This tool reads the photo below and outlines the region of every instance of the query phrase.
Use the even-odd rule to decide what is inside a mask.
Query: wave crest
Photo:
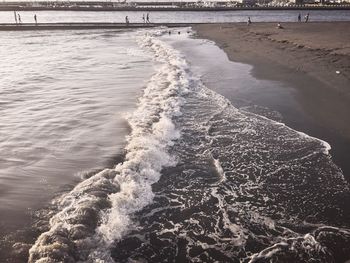
[[[168,153],[168,149],[180,135],[172,120],[176,116],[181,115],[180,109],[183,102],[182,95],[186,94],[190,81],[187,71],[188,67],[184,59],[171,48],[151,35],[140,37],[140,44],[154,53],[157,66],[156,72],[148,83],[143,95],[140,99],[136,111],[127,118],[132,130],[127,139],[125,160],[113,169],[105,169],[79,184],[70,192],[58,199],[59,211],[50,221],[50,229],[39,237],[34,245],[30,250],[29,262],[45,262],[62,261],[66,262],[85,261],[95,262],[102,261],[113,262],[109,254],[109,247],[114,241],[123,237],[133,225],[132,215],[152,202],[154,195],[152,191],[152,184],[158,181],[161,175],[161,171],[164,167],[176,165],[176,159]]]

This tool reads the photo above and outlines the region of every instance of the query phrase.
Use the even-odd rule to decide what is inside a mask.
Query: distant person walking
[[[251,22],[251,19],[252,18],[248,17],[247,25],[249,25],[253,22]]]
[[[126,25],[129,25],[129,20],[127,15],[125,18],[125,21]]]
[[[147,13],[146,18],[146,23],[150,23],[149,17],[149,13]]]
[[[35,23],[37,26],[37,15],[35,13],[34,18]]]
[[[18,23],[21,24],[22,22],[20,14],[18,14]]]
[[[145,15],[144,13],[142,17],[143,23],[146,23],[145,16]]]
[[[298,22],[301,22],[301,14],[299,12],[298,18]]]
[[[309,20],[309,13],[307,13],[307,15],[305,17],[305,22],[306,24]]]
[[[18,23],[16,11],[14,11],[14,16],[16,25]]]

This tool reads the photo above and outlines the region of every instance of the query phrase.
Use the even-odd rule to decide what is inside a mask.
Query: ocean
[[[157,23],[176,23],[180,22],[187,23],[208,23],[231,22],[246,22],[248,17],[251,17],[252,22],[293,22],[297,21],[298,13],[304,15],[309,12],[311,21],[350,21],[350,10],[287,10],[271,11],[259,10],[257,11],[229,11],[177,12],[157,11],[149,12],[150,21]],[[18,11],[21,17],[22,23],[34,23],[34,15],[37,14],[38,23],[84,22],[100,22],[121,23],[125,23],[125,16],[128,16],[130,23],[143,23],[142,16],[148,12],[137,11],[123,12],[124,11],[95,12],[83,11],[85,12],[67,11]],[[0,11],[0,23],[14,23],[14,14],[10,11]]]
[[[332,145],[282,124],[284,114],[240,99],[243,94],[253,94],[261,85],[276,91],[281,83],[257,80],[249,73],[250,66],[228,61],[226,55],[212,42],[196,38],[191,28],[172,29],[159,28],[150,30],[101,30],[18,32],[1,32],[0,160],[0,262],[269,262],[342,262],[350,257],[350,213],[349,209],[350,191],[341,169],[334,164],[329,151]]]

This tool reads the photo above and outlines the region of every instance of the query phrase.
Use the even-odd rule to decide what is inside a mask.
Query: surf
[[[162,168],[176,164],[176,159],[168,153],[167,149],[173,145],[173,141],[180,137],[180,132],[175,126],[172,120],[173,117],[181,114],[182,95],[186,93],[188,84],[186,63],[173,54],[173,50],[150,34],[140,37],[139,44],[155,53],[155,59],[158,64],[155,75],[151,78],[146,87],[135,111],[126,118],[132,130],[127,139],[126,154],[123,162],[119,164],[113,169],[106,169],[79,183],[74,189],[57,200],[59,212],[51,218],[49,231],[42,233],[30,250],[29,262],[45,262],[50,260],[81,261],[90,261],[103,260],[112,261],[109,255],[108,248],[114,241],[120,239],[134,226],[132,216],[136,212],[152,202],[154,195],[152,191],[152,184],[160,179]]]
[[[308,259],[318,257],[321,261],[334,257],[334,248],[325,242],[328,237],[346,235],[340,246],[345,246],[349,240],[346,225],[348,217],[338,200],[349,198],[349,189],[339,168],[334,165],[329,154],[330,146],[325,142],[294,130],[281,123],[253,113],[237,109],[226,98],[207,88],[198,77],[193,74],[184,56],[161,38],[168,31],[160,29],[142,34],[139,38],[139,44],[153,55],[156,63],[156,72],[149,81],[135,111],[127,119],[131,129],[125,149],[125,159],[113,169],[105,169],[82,182],[58,200],[60,211],[50,221],[50,229],[39,237],[30,251],[30,262],[45,262],[53,260],[96,262],[116,262],[126,260],[161,262],[165,260],[220,261],[244,260],[254,262],[258,260],[277,257],[286,258],[294,253],[294,247]],[[324,211],[326,207],[337,212],[337,220]]]

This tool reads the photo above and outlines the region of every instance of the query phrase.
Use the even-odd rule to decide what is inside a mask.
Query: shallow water
[[[346,204],[349,202],[349,188],[339,168],[334,165],[328,153],[329,147],[326,143],[291,129],[280,123],[242,109],[238,110],[225,98],[210,90],[193,73],[191,65],[184,63],[182,55],[165,45],[151,48],[165,48],[164,55],[169,57],[168,67],[178,72],[178,80],[189,79],[187,90],[181,94],[184,99],[181,109],[182,115],[173,118],[176,125],[181,131],[181,136],[168,151],[177,158],[177,165],[163,170],[163,176],[152,186],[155,194],[154,202],[143,209],[134,216],[136,224],[127,235],[112,247],[112,258],[117,262],[123,262],[126,258],[139,261],[158,262],[166,260],[184,262],[266,262],[271,259],[277,262],[311,262],[315,259],[319,262],[341,262],[350,257],[350,252],[348,248],[350,235],[348,223],[350,214]],[[179,45],[182,41],[174,41],[168,37],[163,37],[164,41]],[[235,93],[235,82],[231,82],[232,93]],[[174,53],[179,61],[173,63]],[[270,118],[277,117],[273,113],[269,116],[264,112]]]
[[[82,130],[86,135],[71,138],[74,147],[69,147],[64,152],[74,151],[74,159],[66,158],[66,162],[73,165],[74,169],[65,172],[66,177],[48,173],[50,166],[43,167],[41,176],[52,182],[51,195],[41,195],[47,202],[54,193],[60,192],[49,207],[34,210],[33,225],[11,238],[2,238],[1,248],[3,252],[17,242],[3,258],[11,258],[12,262],[27,261],[29,247],[29,261],[98,262],[126,262],[130,260],[154,262],[170,261],[191,262],[263,262],[270,259],[286,262],[314,262],[340,262],[350,257],[349,208],[350,192],[341,170],[333,163],[329,154],[330,146],[325,142],[294,130],[282,124],[280,113],[254,106],[239,109],[226,98],[205,86],[204,82],[211,79],[208,68],[216,68],[211,75],[223,72],[223,82],[216,87],[225,95],[234,94],[251,94],[260,85],[277,90],[279,82],[258,82],[247,73],[249,66],[237,64],[228,69],[222,65],[197,66],[191,62],[199,50],[213,51],[213,56],[223,55],[210,43],[190,39],[186,29],[181,29],[181,34],[168,35],[167,30],[153,30],[146,32],[130,32],[102,31],[53,33],[54,43],[60,46],[59,53],[66,47],[76,46],[75,55],[71,60],[71,52],[63,61],[71,63],[69,68],[80,68],[74,77],[62,80],[57,75],[52,84],[65,92],[55,92],[50,105],[62,100],[62,108],[40,108],[41,115],[48,111],[43,119],[50,124],[58,118],[68,123],[82,119],[87,112],[92,114],[91,119],[83,118],[79,125],[63,131],[60,138]],[[73,84],[88,89],[79,92],[77,111],[68,111],[66,96],[74,98]],[[64,156],[59,150],[46,147],[42,155],[34,143],[28,149],[41,158]],[[55,145],[56,135],[60,129],[60,123],[47,130],[47,146]],[[81,171],[97,167],[102,169],[98,172],[90,172],[81,179],[74,177],[75,169]],[[85,100],[99,101],[93,109],[86,108]],[[47,186],[33,183],[28,189],[40,188],[43,193]],[[39,131],[51,125],[40,125],[39,119],[26,124],[39,124]],[[109,158],[119,154],[123,155],[110,166]],[[62,191],[61,184],[75,185],[73,189]],[[94,63],[82,64],[94,53]],[[88,167],[80,166],[80,158],[88,163]],[[224,89],[230,82],[234,92]],[[50,97],[54,89],[42,91]],[[127,123],[122,121],[126,112],[130,112],[126,119]],[[45,137],[39,132],[38,143]],[[12,148],[18,147],[15,139],[12,143]],[[23,214],[23,207],[17,206],[18,211]],[[75,59],[76,54],[81,54],[79,61]],[[228,72],[235,74],[230,80]],[[72,166],[62,166],[62,171]],[[61,164],[54,169],[61,171]],[[35,137],[37,131],[27,138]],[[32,198],[31,203],[40,203]],[[52,72],[53,67],[44,72]],[[291,92],[286,88],[282,92]]]
[[[181,35],[177,37],[176,41],[169,39],[174,47],[184,53],[188,62],[191,64],[191,68],[195,73],[200,75],[205,84],[211,89],[222,95],[231,101],[235,107],[247,110],[280,121],[297,130],[300,130],[315,137],[324,139],[332,145],[332,159],[342,170],[347,181],[350,182],[350,167],[346,158],[350,153],[350,146],[349,141],[340,134],[337,133],[332,125],[325,125],[315,119],[308,109],[309,103],[305,103],[304,96],[301,92],[300,87],[304,87],[304,91],[308,89],[316,95],[320,90],[327,92],[323,85],[313,78],[304,74],[293,72],[290,69],[275,65],[269,65],[270,69],[279,80],[266,80],[266,76],[257,73],[256,69],[249,65],[233,62],[229,60],[225,52],[217,46],[211,40],[199,39],[197,35],[193,38],[189,38],[185,35]],[[327,96],[331,100],[337,101],[338,98],[334,98],[335,94],[331,91],[328,91]],[[312,100],[319,105],[323,104],[322,100],[315,95]],[[282,80],[288,78],[288,83]]]

